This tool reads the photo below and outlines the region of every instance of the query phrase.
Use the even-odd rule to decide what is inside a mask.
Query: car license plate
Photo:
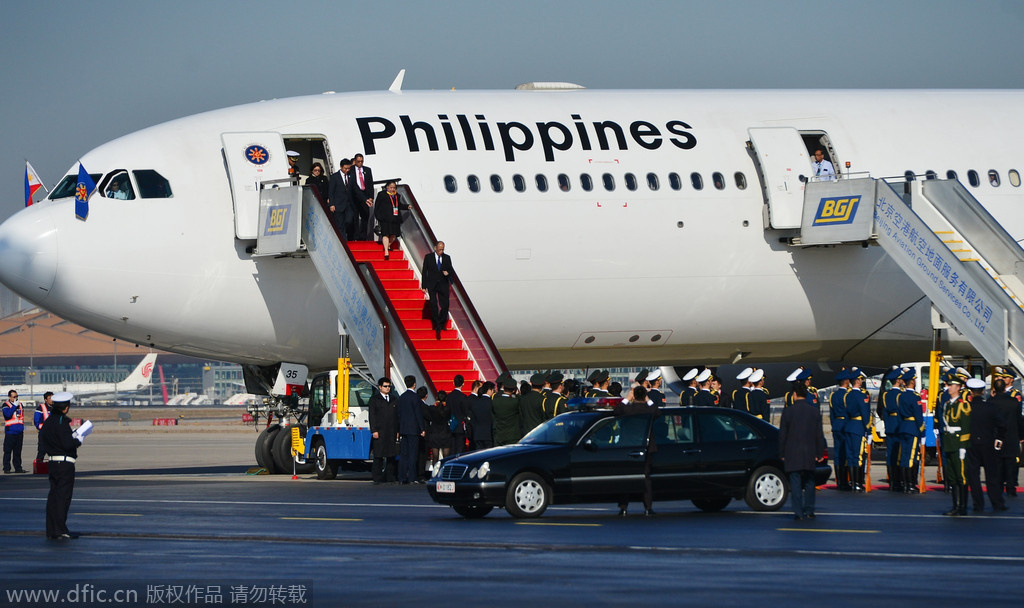
[[[441,481],[436,483],[436,491],[439,493],[455,493],[455,483],[451,481]]]

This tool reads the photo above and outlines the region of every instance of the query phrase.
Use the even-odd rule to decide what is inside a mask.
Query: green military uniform
[[[552,391],[546,397],[542,405],[544,411],[545,419],[550,419],[566,411],[567,398],[561,393],[556,393]]]
[[[528,393],[520,396],[519,401],[519,412],[522,431],[525,435],[545,421],[544,413],[542,404],[543,398],[539,390],[533,389]]]
[[[514,395],[503,393],[494,397],[492,401],[494,437],[494,442],[496,446],[512,444],[517,443],[522,436],[519,398]]]
[[[953,499],[953,508],[944,515],[967,515],[967,498],[968,488],[966,474],[966,452],[970,447],[970,417],[971,407],[961,394],[948,401],[943,409],[944,430],[942,443],[945,477],[950,486]]]

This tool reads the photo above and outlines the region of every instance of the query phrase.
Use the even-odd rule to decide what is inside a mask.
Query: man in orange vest
[[[13,460],[14,472],[19,473],[27,472],[22,468],[22,459],[21,455],[24,433],[24,416],[23,405],[18,399],[18,392],[12,389],[8,393],[8,398],[3,404],[2,410],[5,423],[5,429],[3,459],[3,470],[5,474],[12,473],[11,465]]]
[[[49,416],[52,409],[52,397],[54,393],[51,391],[46,391],[43,396],[43,401],[37,404],[34,413],[34,425],[37,431],[41,430],[43,423]],[[36,462],[42,462],[45,454],[40,441],[37,450]]]

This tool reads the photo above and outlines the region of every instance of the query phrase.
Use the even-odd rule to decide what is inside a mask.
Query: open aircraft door
[[[286,152],[281,134],[274,132],[236,132],[222,134],[223,151],[230,181],[234,205],[236,237],[240,239],[256,239],[258,232],[260,201],[260,182],[288,178],[288,164]]]
[[[782,229],[800,228],[801,224],[804,200],[804,184],[800,179],[810,174],[810,162],[806,147],[799,132],[793,128],[748,128],[752,149],[759,163],[765,191],[765,196],[769,209],[769,224],[771,228]]]

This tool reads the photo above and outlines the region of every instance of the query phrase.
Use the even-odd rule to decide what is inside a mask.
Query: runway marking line
[[[357,522],[365,521],[360,518],[330,518],[308,517],[279,517],[279,519],[286,520],[320,521],[334,521]]]
[[[129,513],[91,513],[73,512],[74,515],[89,516],[100,516],[123,517],[141,517],[143,514]]]
[[[548,526],[578,527],[602,527],[603,524],[591,523],[569,523],[547,522],[514,522],[518,525]]]
[[[869,534],[880,533],[880,530],[863,530],[841,529],[831,529],[809,528],[777,528],[778,531],[797,532],[810,532],[833,533],[842,533]]]

